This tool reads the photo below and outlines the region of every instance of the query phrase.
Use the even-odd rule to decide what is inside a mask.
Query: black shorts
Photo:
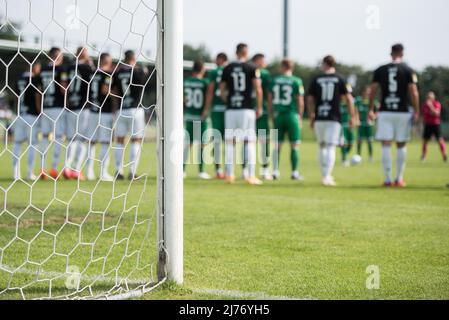
[[[425,140],[429,140],[433,137],[437,138],[435,139],[440,139],[441,137],[441,132],[440,125],[425,125],[424,129],[423,138]]]

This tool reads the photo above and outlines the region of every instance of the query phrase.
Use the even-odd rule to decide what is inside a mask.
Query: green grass
[[[197,168],[193,164],[187,168],[189,176],[185,181],[185,284],[181,287],[169,283],[142,298],[147,299],[206,299],[235,297],[225,293],[221,296],[207,293],[206,289],[262,293],[269,296],[322,299],[449,299],[449,189],[444,187],[449,180],[449,167],[441,161],[436,145],[432,147],[428,161],[424,164],[419,162],[420,143],[410,143],[406,176],[409,186],[405,189],[381,189],[382,175],[380,163],[380,148],[376,146],[374,164],[364,162],[361,166],[346,168],[338,163],[335,170],[335,177],[339,185],[334,189],[323,188],[319,183],[319,171],[316,158],[318,148],[309,138],[301,147],[301,170],[307,180],[301,184],[289,180],[288,149],[284,149],[281,159],[283,176],[280,181],[266,183],[260,187],[249,186],[239,181],[233,185],[227,185],[220,181],[199,181],[196,177]],[[93,214],[82,233],[90,241],[97,236],[104,220],[121,231],[121,240],[130,233],[135,216],[131,214],[118,221],[123,208],[135,208],[142,193],[147,200],[134,212],[138,212],[140,219],[154,218],[154,170],[143,192],[143,182],[134,183],[130,198],[119,197],[128,188],[129,182],[118,183],[114,192],[106,185],[94,190],[97,211],[107,211],[109,215]],[[24,207],[30,191],[25,185],[17,185],[8,193],[7,209],[17,215]],[[79,223],[89,210],[89,199],[80,195],[71,202],[69,213],[75,216],[74,221]],[[33,204],[43,207],[50,201],[53,186],[52,182],[38,182]],[[64,216],[64,205],[54,204],[44,222],[52,233],[59,227]],[[380,290],[368,290],[364,284],[367,278],[366,267],[376,265],[380,270]],[[30,214],[20,229],[29,238],[41,227],[38,216]],[[10,160],[4,153],[0,158],[1,171],[0,187],[10,186]],[[62,201],[68,201],[76,188],[73,182],[58,182],[57,189]],[[4,214],[0,218],[0,248],[11,236],[11,221],[1,221]],[[107,234],[94,249],[99,258],[111,244]],[[154,157],[152,145],[147,146],[143,163],[154,169]],[[36,244],[36,260],[48,250],[48,240]],[[69,250],[72,239],[69,231],[66,240],[57,241],[63,250]],[[10,258],[16,264],[23,259],[22,249],[18,248]],[[115,266],[123,251],[117,250],[118,254],[111,254],[111,269]],[[93,189],[94,183],[85,183],[80,186],[90,193]],[[135,241],[140,242],[143,238],[143,231],[135,232]],[[111,193],[119,196],[108,206]],[[0,273],[0,289],[5,280],[5,275]],[[75,261],[86,259],[80,252]],[[48,267],[61,268],[56,261]],[[101,268],[94,266],[91,273],[97,273]],[[123,273],[130,269],[124,265]],[[151,255],[150,263],[156,260]]]

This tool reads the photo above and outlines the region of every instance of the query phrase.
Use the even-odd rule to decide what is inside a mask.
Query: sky
[[[391,44],[402,41],[406,48],[406,59],[414,68],[421,69],[428,65],[449,65],[449,0],[290,0],[289,14],[290,18],[290,56],[297,61],[308,64],[316,64],[325,54],[333,54],[341,62],[361,65],[367,68],[372,68],[388,60]],[[249,43],[252,52],[265,52],[269,60],[282,55],[282,20],[283,0],[185,0],[184,13],[184,38],[186,43],[197,45],[203,43],[214,53],[223,50],[232,55],[236,43],[241,41]]]
[[[413,67],[419,70],[428,65],[449,65],[449,0],[290,0],[289,12],[290,20],[290,57],[299,62],[311,65],[316,64],[325,54],[333,54],[341,62],[372,68],[389,60],[390,47],[393,43],[402,42],[406,48],[406,60]],[[0,17],[6,17],[10,20],[22,22],[23,38],[30,43],[38,34],[43,34],[43,41],[54,45],[63,46],[64,39],[71,44],[69,50],[86,42],[104,51],[110,51],[118,55],[126,48],[138,49],[149,59],[155,59],[157,24],[153,21],[157,0],[31,0],[31,9],[28,0],[0,0]],[[222,50],[232,56],[237,42],[247,42],[252,53],[263,52],[270,61],[282,55],[282,0],[184,0],[184,42],[193,45],[203,44],[214,54]]]

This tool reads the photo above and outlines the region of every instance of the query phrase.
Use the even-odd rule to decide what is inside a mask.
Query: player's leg
[[[88,144],[88,151],[86,167],[87,167],[86,174],[87,172],[87,180],[92,181],[96,179],[94,170],[94,166],[96,157],[96,146],[99,139],[100,131],[102,129],[102,125],[100,123],[100,114],[86,110],[85,112],[86,116],[84,120],[85,124],[85,127],[82,134],[87,140]]]
[[[54,121],[54,131],[53,152],[51,164],[51,168],[49,172],[50,176],[55,179],[57,178],[59,174],[58,170],[60,155],[64,141],[65,126],[66,120],[65,122],[66,116],[64,112],[65,109],[61,108],[51,108],[52,118]]]
[[[210,141],[208,131],[208,124],[207,120],[200,122],[200,131],[201,133],[199,138],[200,142],[199,155],[199,178],[204,180],[208,180],[211,179],[210,175],[205,172],[204,167],[204,153],[205,149],[209,142]]]
[[[64,123],[65,133],[68,145],[66,153],[64,167],[63,172],[63,176],[67,179],[72,179],[74,176],[74,168],[73,163],[75,160],[76,154],[78,150],[78,140],[76,136],[76,130],[78,121],[77,120],[78,113],[76,111],[64,110],[65,116],[65,125]]]
[[[40,122],[40,127],[42,135],[41,144],[40,142],[39,151],[41,159],[40,178],[44,180],[49,179],[45,169],[46,165],[49,143],[49,139],[50,133],[54,132],[54,121],[50,117],[49,110],[44,109],[44,113],[41,115]]]
[[[331,122],[326,122],[324,143],[327,150],[326,154],[327,158],[326,163],[324,170],[324,185],[329,186],[335,186],[336,184],[332,175],[333,170],[335,165],[336,155],[336,147],[339,142],[339,137],[341,136],[341,132],[342,128],[340,123],[329,121]]]
[[[234,110],[226,110],[225,113],[225,174],[225,180],[230,183],[234,182],[235,178],[234,171],[234,163],[235,141],[235,131],[239,123],[239,112]]]
[[[441,134],[441,129],[440,125],[436,125],[435,128],[435,136],[439,145],[439,146],[443,159],[444,162],[447,162],[448,160],[446,149],[446,144],[444,138]]]
[[[366,139],[368,147],[369,157],[369,161],[372,162],[374,161],[373,154],[373,150],[374,132],[374,127],[372,126],[367,126],[366,129],[366,133],[367,139]]]
[[[125,138],[128,134],[130,130],[130,123],[129,119],[124,114],[125,110],[121,110],[118,115],[116,122],[115,135],[116,139],[115,152],[115,156],[114,154],[115,161],[116,179],[120,180],[124,180],[123,169],[123,164],[124,144]]]
[[[361,156],[362,154],[362,145],[364,137],[363,136],[363,128],[362,126],[358,126],[357,129],[357,154]]]
[[[90,142],[87,138],[88,134],[87,135],[88,129],[88,122],[90,111],[86,108],[82,109],[84,110],[79,111],[77,119],[77,139],[79,140],[78,144],[79,152],[77,152],[77,158],[75,166],[75,170],[73,178],[82,180],[86,179],[82,172],[82,168],[90,152],[91,147]],[[95,179],[95,177],[92,178]]]
[[[411,137],[412,126],[411,115],[409,114],[403,114],[399,113],[394,116],[395,134],[396,132],[395,140],[397,143],[397,173],[395,182],[395,186],[404,187],[407,185],[404,181],[404,174],[406,165],[407,155],[407,143]]]
[[[257,120],[256,125],[256,131],[258,139],[260,150],[261,157],[262,161],[261,166],[261,175],[262,179],[267,180],[272,180],[272,177],[269,171],[270,150],[269,145],[270,147],[269,124],[269,120],[268,115],[264,114]]]
[[[140,159],[143,140],[145,133],[145,114],[144,109],[141,108],[131,109],[132,121],[131,144],[131,148],[129,158],[130,166],[129,179],[131,180],[135,179],[137,175],[137,171]]]
[[[216,175],[217,179],[223,179],[224,175],[222,167],[222,144],[224,140],[224,112],[212,112],[211,117],[213,130],[214,148],[214,159]]]
[[[382,165],[384,173],[384,185],[388,187],[392,185],[392,166],[391,143],[395,137],[394,132],[394,124],[390,113],[384,113],[380,112],[378,119],[378,125],[376,135],[376,140],[381,141],[382,147]]]
[[[244,131],[244,137],[248,143],[248,174],[249,176],[246,180],[249,184],[254,185],[259,185],[263,183],[260,180],[256,178],[257,149],[256,119],[256,114],[255,110],[245,110],[242,112],[243,116],[243,124],[242,128]]]
[[[299,122],[299,118],[297,114],[292,113],[288,115],[288,126],[287,128],[289,137],[290,145],[290,155],[291,167],[292,171],[291,178],[294,180],[305,180],[300,173],[299,166],[300,164],[299,147],[301,139],[301,131]]]
[[[184,177],[186,177],[187,176],[186,171],[186,166],[189,162],[190,164],[189,157],[189,152],[192,146],[193,142],[193,121],[188,121],[188,120],[184,122],[184,135],[183,156],[183,165]]]
[[[322,185],[328,185],[327,177],[327,173],[328,163],[329,159],[328,154],[329,149],[327,148],[326,139],[326,130],[328,122],[324,121],[316,121],[314,127],[315,132],[318,144],[319,145],[318,154],[319,161],[322,180]]]
[[[273,155],[273,178],[277,181],[280,177],[280,156],[283,142],[284,142],[285,135],[286,133],[284,125],[284,119],[282,114],[277,114],[274,120],[274,128],[276,131],[277,138],[276,136],[275,140],[274,151],[272,157]]]
[[[108,170],[110,161],[109,151],[112,139],[113,117],[112,113],[102,113],[99,115],[100,121],[100,126],[95,134],[94,134],[98,141],[101,145],[100,154],[100,179],[103,181],[113,181],[113,177],[109,174]],[[91,117],[93,114],[91,112]]]
[[[27,174],[26,178],[31,181],[38,179],[34,174],[35,155],[38,148],[38,135],[40,128],[40,123],[39,119],[35,116],[28,115],[29,119],[28,123],[30,127],[30,146],[28,150],[27,165]]]
[[[427,156],[428,150],[428,145],[431,139],[432,133],[431,134],[431,129],[429,125],[425,125],[424,128],[423,135],[422,150],[421,157],[421,161],[424,162]]]
[[[21,179],[20,161],[21,153],[21,145],[26,141],[29,136],[30,129],[23,116],[18,116],[13,123],[12,128],[14,132],[14,140],[12,156],[13,170],[13,177],[15,181]]]

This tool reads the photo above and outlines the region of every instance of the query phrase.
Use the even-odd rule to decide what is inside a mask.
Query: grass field
[[[409,158],[406,176],[409,186],[405,189],[381,189],[380,147],[376,146],[375,163],[365,163],[356,167],[345,168],[338,164],[334,173],[339,187],[331,189],[320,187],[316,145],[306,132],[306,139],[301,148],[301,170],[307,181],[300,183],[289,180],[288,149],[281,156],[283,177],[280,181],[266,183],[260,187],[249,186],[240,181],[233,185],[227,185],[220,181],[199,181],[196,177],[197,167],[192,165],[188,169],[189,176],[185,181],[185,283],[183,287],[167,284],[142,298],[147,299],[202,299],[248,297],[276,297],[325,299],[449,299],[449,190],[445,186],[449,179],[449,167],[441,161],[436,146],[431,149],[429,160],[424,164],[419,162],[419,142],[412,143],[409,148]],[[95,183],[84,183],[78,189],[73,182],[58,182],[57,191],[63,201],[68,202],[75,191],[81,188],[88,193],[95,189],[94,203],[99,216],[87,222],[82,234],[93,242],[101,229],[101,222],[108,222],[123,234],[118,240],[134,234],[139,243],[144,233],[131,230],[134,221],[145,221],[154,217],[154,175],[143,190],[143,181],[133,183],[127,200],[124,195],[130,182],[118,183],[114,191],[109,185],[95,188]],[[30,192],[25,185],[18,185],[8,192],[7,208],[14,213],[22,212]],[[43,224],[54,233],[64,217],[66,205],[60,204],[51,209]],[[32,201],[43,207],[52,199],[52,182],[39,182]],[[73,222],[81,221],[88,211],[89,197],[78,197],[71,202],[70,212],[76,217]],[[21,227],[24,237],[32,237],[41,226],[42,215],[29,216]],[[380,290],[366,289],[367,268],[371,265],[378,266],[380,271]],[[10,159],[3,154],[0,158],[0,185],[4,188],[10,184]],[[4,213],[0,218],[0,248],[15,229]],[[110,246],[111,237],[106,237],[93,248],[98,257],[106,255],[104,250]],[[74,243],[75,232],[56,242],[67,252]],[[35,249],[36,259],[49,249],[47,241],[42,241]],[[155,164],[152,148],[146,148],[143,163]],[[9,258],[15,264],[24,259],[20,246]],[[123,248],[117,248],[117,254],[110,254],[110,263],[115,266],[123,254]],[[6,280],[6,273],[0,273],[0,291]],[[140,194],[151,199],[137,206]],[[55,261],[48,264],[48,268],[57,268],[59,264]],[[121,214],[121,208],[126,208],[130,216]],[[91,272],[96,273],[102,268],[96,265]],[[113,203],[109,204],[111,194],[115,195]],[[107,220],[100,212],[108,211]],[[32,294],[40,293],[43,288],[38,288]],[[105,267],[103,273],[114,268]],[[123,273],[129,272],[125,265]],[[79,260],[84,259],[80,251]],[[134,276],[143,276],[138,272]],[[18,297],[14,294],[6,297]]]

